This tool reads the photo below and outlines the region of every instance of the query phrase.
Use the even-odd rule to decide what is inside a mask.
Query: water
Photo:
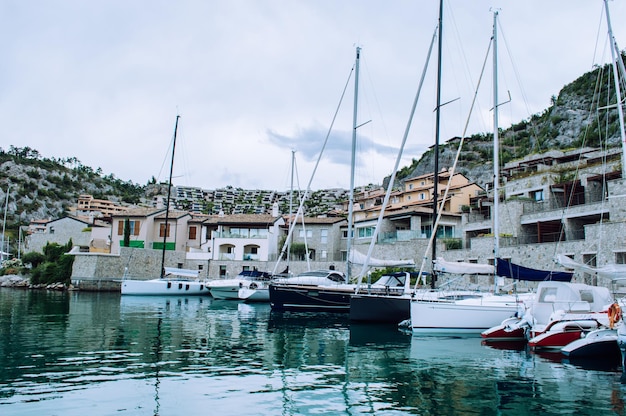
[[[388,326],[352,325],[342,316],[271,312],[269,305],[254,305],[201,298],[124,297],[107,293],[62,293],[0,289],[0,414],[9,415],[269,415],[325,414],[428,415],[573,415],[624,414],[625,387],[620,382],[621,371],[617,363],[568,363],[559,357],[534,355],[523,348],[497,349],[482,345],[479,338],[414,338]]]

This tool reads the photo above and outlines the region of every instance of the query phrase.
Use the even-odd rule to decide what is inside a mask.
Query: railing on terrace
[[[213,234],[213,238],[232,238],[253,239],[265,239],[269,238],[267,234],[263,235],[259,234],[249,235],[242,235],[234,233],[224,232],[214,232]]]
[[[552,197],[549,199],[542,201],[529,201],[523,203],[523,214],[528,214],[556,210],[561,210],[565,208],[569,205],[570,207],[575,206],[593,204],[604,201],[602,193],[592,192],[583,192],[572,195],[566,201],[561,198]]]
[[[378,243],[386,243],[404,241],[409,241],[421,238],[427,238],[425,235],[418,231],[412,230],[396,230],[396,231],[381,233],[378,237]]]
[[[467,219],[468,223],[474,223],[481,222],[489,220],[491,220],[491,216],[490,213],[484,214],[485,213],[473,212],[469,212],[468,215]]]
[[[381,233],[378,237],[378,243],[391,243],[407,241],[413,241],[419,239],[428,239],[430,236],[414,230],[396,230],[396,231]],[[453,235],[439,236],[438,234],[437,238],[438,240],[455,239],[461,239],[461,237],[457,235]]]
[[[525,234],[517,237],[519,245],[526,244],[551,243],[561,241],[575,241],[584,240],[585,238],[584,230],[582,229],[580,230],[575,230],[564,232],[557,232],[537,234]]]

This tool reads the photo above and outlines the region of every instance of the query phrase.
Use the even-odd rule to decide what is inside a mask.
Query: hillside
[[[611,147],[620,146],[619,120],[616,107],[599,112],[595,109],[616,102],[610,66],[607,65],[589,72],[563,87],[557,96],[552,96],[552,105],[543,111],[500,131],[500,159],[502,166],[510,161],[532,154],[542,153],[552,149],[568,149],[586,146],[593,147],[606,146]],[[481,186],[491,181],[493,168],[487,161],[492,160],[493,150],[493,133],[473,135],[465,139],[457,170]],[[432,148],[409,166],[402,169],[397,175],[399,180],[432,172],[434,164],[433,158],[434,152]],[[458,139],[440,145],[439,168],[452,167],[458,146]],[[626,54],[621,57],[626,60]],[[611,85],[609,90],[606,85]]]

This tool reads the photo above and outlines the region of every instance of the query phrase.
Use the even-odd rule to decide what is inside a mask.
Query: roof
[[[268,214],[231,214],[233,215],[215,216],[206,219],[203,223],[205,224],[228,225],[269,225],[274,223],[282,217],[274,217]]]
[[[299,217],[297,220],[297,224],[301,224],[304,221],[305,224],[314,225],[316,224],[321,225],[333,224],[341,222],[347,219],[343,217]],[[289,222],[289,216],[285,216],[285,220],[288,225]]]
[[[68,214],[68,216],[52,220],[46,222],[45,224],[48,225],[58,221],[60,221],[68,219],[76,221],[82,223],[86,225],[92,225],[89,222],[73,216],[69,216]]]
[[[151,216],[156,215],[162,212],[165,212],[165,208],[137,208],[121,213],[113,214],[112,217],[147,217]]]
[[[163,219],[163,221],[166,217],[166,214],[169,219],[179,219],[186,216],[190,216],[192,215],[188,212],[184,211],[171,211],[167,212],[163,211],[163,212],[156,215],[155,219]]]

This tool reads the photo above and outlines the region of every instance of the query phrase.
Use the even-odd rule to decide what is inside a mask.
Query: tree
[[[126,218],[124,223],[123,238],[123,244],[126,248],[130,246],[130,222],[128,218]]]
[[[38,267],[39,265],[45,261],[45,257],[42,253],[36,252],[30,252],[23,255],[22,260],[25,265],[26,264],[30,264],[33,269]]]

